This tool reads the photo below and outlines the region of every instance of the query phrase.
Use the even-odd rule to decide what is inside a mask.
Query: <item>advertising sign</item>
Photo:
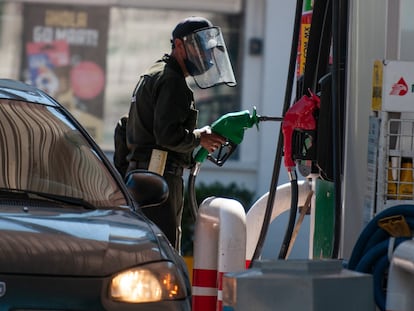
[[[379,63],[382,67],[381,69],[383,73],[382,84],[382,105],[381,110],[391,112],[414,112],[414,62],[389,60],[384,60]]]
[[[104,108],[104,95],[106,76],[106,58],[109,17],[109,7],[38,4],[24,4],[24,24],[23,37],[24,43],[21,79],[45,91],[66,107],[88,130],[91,135],[99,142],[102,140],[102,132]]]

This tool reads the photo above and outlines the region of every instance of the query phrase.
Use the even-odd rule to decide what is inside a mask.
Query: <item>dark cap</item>
[[[186,18],[179,22],[176,26],[172,33],[172,37],[173,39],[178,38],[182,38],[192,33],[197,30],[205,28],[212,27],[212,23],[208,20],[202,17],[191,16],[191,17]]]

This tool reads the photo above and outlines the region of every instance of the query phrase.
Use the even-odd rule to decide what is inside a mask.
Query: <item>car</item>
[[[169,242],[160,229],[144,216],[142,210],[163,202],[168,194],[168,187],[164,179],[157,174],[142,170],[132,171],[124,181],[94,140],[67,109],[46,93],[37,88],[16,80],[0,79],[0,310],[119,310],[191,310],[191,286],[185,261]]]

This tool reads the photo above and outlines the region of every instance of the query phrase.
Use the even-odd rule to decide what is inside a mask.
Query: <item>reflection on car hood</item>
[[[29,102],[40,103],[48,105],[58,106],[54,99],[45,93],[41,91],[33,86],[26,84],[22,82],[10,79],[0,79],[0,98],[16,100],[28,101]]]
[[[90,212],[78,212],[61,214],[43,209],[33,208],[28,212],[4,213],[0,214],[0,264],[2,273],[37,274],[62,275],[105,276],[123,269],[151,261],[160,260],[162,255],[155,237],[148,224],[142,219],[130,211],[114,210],[97,210]]]

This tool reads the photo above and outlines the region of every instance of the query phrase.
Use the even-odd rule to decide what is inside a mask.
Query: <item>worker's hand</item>
[[[204,148],[210,153],[214,152],[217,149],[222,145],[226,143],[226,139],[223,137],[219,135],[212,132],[210,127],[208,126],[196,130],[200,135],[200,145]]]

